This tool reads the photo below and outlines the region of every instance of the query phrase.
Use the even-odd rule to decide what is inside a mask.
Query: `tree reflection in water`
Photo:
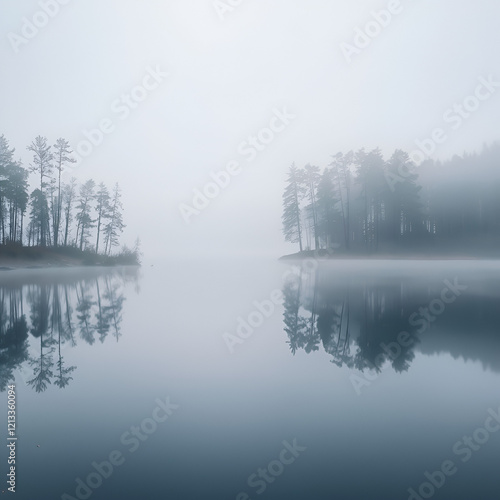
[[[82,273],[68,273],[44,275],[39,273],[29,282],[22,278],[9,280],[8,284],[0,285],[0,391],[5,391],[8,384],[15,380],[15,371],[28,365],[32,374],[26,383],[37,392],[43,392],[52,384],[60,388],[66,387],[72,379],[77,366],[67,366],[62,353],[64,346],[76,347],[79,339],[92,346],[98,339],[102,344],[110,333],[118,341],[121,335],[122,310],[125,299],[124,288],[127,283],[134,282],[137,290],[138,274],[137,268],[118,268],[105,270],[94,270]]]
[[[284,304],[284,326],[291,352],[295,354],[300,348],[310,353],[321,348],[330,355],[332,363],[361,371],[370,370],[380,372],[384,363],[389,363],[396,372],[406,372],[415,358],[415,350],[425,354],[450,353],[453,357],[481,361],[484,368],[500,371],[500,336],[498,332],[500,318],[498,278],[492,275],[488,278],[471,273],[460,276],[459,282],[468,284],[467,292],[458,297],[454,303],[446,305],[446,310],[424,329],[421,322],[411,324],[410,318],[441,294],[444,280],[432,275],[420,276],[413,274],[385,276],[381,273],[357,273],[331,268],[327,264],[309,272],[301,270],[289,275],[283,286]],[[389,347],[397,343],[398,355],[391,355]],[[406,332],[404,345],[397,341],[401,332]]]

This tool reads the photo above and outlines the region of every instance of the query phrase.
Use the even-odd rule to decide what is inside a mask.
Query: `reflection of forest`
[[[500,371],[500,335],[498,331],[500,317],[498,280],[475,277],[466,278],[468,286],[467,294],[460,296],[455,303],[447,305],[446,310],[425,328],[419,323],[420,329],[412,326],[409,319],[439,295],[444,282],[434,277],[387,277],[381,276],[361,277],[319,268],[313,273],[302,272],[287,279],[283,287],[284,301],[284,324],[292,354],[302,348],[308,353],[319,350],[321,346],[332,358],[333,363],[362,371],[369,369],[380,371],[383,364],[389,361],[396,372],[408,371],[417,349],[426,354],[449,353],[455,358],[469,359],[482,361],[483,367]],[[401,353],[392,357],[384,347],[396,342]],[[408,332],[406,346],[398,342],[398,335],[402,332]]]
[[[55,276],[53,281],[44,279],[34,283],[11,282],[8,286],[0,286],[0,391],[5,391],[7,384],[14,379],[14,371],[27,364],[33,376],[26,382],[38,392],[42,392],[52,383],[61,388],[66,387],[72,379],[76,366],[66,366],[62,352],[62,346],[76,346],[79,339],[91,345],[97,340],[103,342],[110,335],[118,340],[121,335],[120,329],[124,299],[123,291],[126,283],[137,278],[136,271],[117,269],[110,272],[83,276],[79,275],[64,276],[63,280]]]

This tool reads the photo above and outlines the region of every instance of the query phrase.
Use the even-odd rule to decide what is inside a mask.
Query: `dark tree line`
[[[486,148],[479,154],[456,156],[445,162],[426,161],[417,167],[404,151],[396,150],[388,160],[384,159],[380,150],[339,153],[333,157],[330,165],[322,170],[316,166],[307,165],[303,168],[290,167],[283,199],[283,231],[286,241],[298,244],[300,250],[334,249],[346,252],[373,253],[418,248],[448,251],[452,250],[496,249],[500,244],[500,147],[496,144]]]
[[[15,150],[11,149],[6,138],[2,135],[0,139],[0,244],[13,243],[30,246],[73,246],[83,250],[92,250],[109,255],[114,247],[119,246],[119,237],[124,228],[121,192],[117,183],[111,192],[102,182],[98,186],[92,179],[79,186],[73,177],[68,183],[62,182],[62,171],[75,162],[69,144],[64,138],[59,138],[54,145],[50,145],[45,137],[39,136],[26,148],[34,156],[28,168],[23,167],[21,162],[14,159]],[[37,181],[32,190],[29,184],[30,173]]]

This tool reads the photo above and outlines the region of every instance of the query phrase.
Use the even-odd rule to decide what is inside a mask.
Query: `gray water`
[[[479,261],[427,262],[342,261],[296,265],[270,260],[171,261],[140,269],[85,269],[8,271],[0,274],[0,363],[2,409],[7,405],[6,385],[14,380],[17,400],[16,498],[35,500],[72,499],[336,499],[385,500],[429,498],[498,500],[500,491],[498,469],[500,445],[500,332],[500,263]],[[5,447],[0,468],[5,479],[8,451]]]

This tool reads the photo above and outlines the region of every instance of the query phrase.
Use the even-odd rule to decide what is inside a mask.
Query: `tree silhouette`
[[[58,194],[56,199],[53,222],[54,246],[58,246],[61,221],[62,205],[61,176],[64,169],[68,164],[74,163],[77,161],[71,156],[72,152],[68,141],[62,138],[59,138],[54,145],[54,158],[56,163],[55,167],[57,171],[57,188]]]
[[[282,217],[283,227],[283,232],[285,236],[285,240],[295,244],[297,241],[301,252],[303,250],[302,241],[302,226],[300,206],[300,201],[304,193],[303,189],[300,184],[299,171],[293,164],[288,171],[287,186],[283,195],[283,213]]]
[[[30,167],[31,172],[40,175],[40,180],[39,193],[38,195],[41,199],[39,206],[40,230],[40,245],[44,246],[47,244],[48,236],[47,228],[49,227],[49,218],[48,207],[45,192],[46,183],[45,178],[49,179],[53,169],[53,155],[51,150],[51,146],[47,144],[47,138],[38,135],[33,142],[26,148],[33,153],[33,163]]]

